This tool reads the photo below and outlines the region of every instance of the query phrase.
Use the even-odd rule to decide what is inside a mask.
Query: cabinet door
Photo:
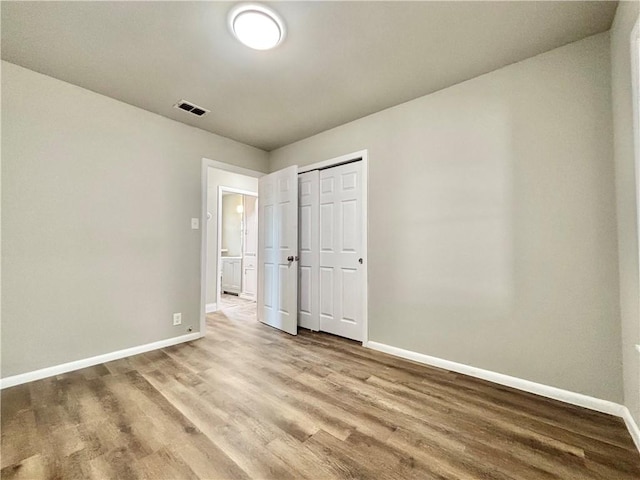
[[[222,258],[222,289],[224,292],[235,293],[240,293],[241,289],[241,258]]]
[[[227,259],[223,258],[222,261],[222,280],[221,278],[222,291],[228,291],[232,287],[232,283],[231,285],[233,275],[232,272],[232,266]]]
[[[240,293],[241,289],[241,271],[242,273],[241,264],[241,259],[235,259],[231,262],[232,268],[231,270],[232,274],[232,280],[231,280],[233,292],[236,293]]]
[[[257,264],[255,258],[245,257],[246,261],[243,267],[242,294],[241,296],[249,300],[255,300],[257,292]]]

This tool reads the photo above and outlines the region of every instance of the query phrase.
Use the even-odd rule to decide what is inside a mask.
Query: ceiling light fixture
[[[262,5],[256,4],[240,4],[232,9],[229,14],[228,21],[230,30],[239,41],[249,47],[258,50],[267,50],[273,48],[283,41],[285,34],[285,28],[284,23],[280,17],[272,10]]]

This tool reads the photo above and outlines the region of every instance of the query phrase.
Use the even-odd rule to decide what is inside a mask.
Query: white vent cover
[[[174,106],[174,108],[180,109],[196,116],[201,117],[209,113],[210,111],[185,100],[179,100]]]

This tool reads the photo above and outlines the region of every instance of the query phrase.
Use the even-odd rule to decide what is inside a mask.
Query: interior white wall
[[[630,37],[632,29],[640,14],[640,2],[620,2],[611,31],[612,93],[614,145],[617,203],[617,220],[619,255],[620,295],[622,330],[622,350],[624,389],[624,403],[640,425],[640,353],[633,347],[640,342],[640,288],[638,264],[638,223],[636,199],[637,189],[634,153]]]
[[[263,172],[268,168],[266,152],[165,118],[6,62],[2,62],[2,359],[2,378],[13,375],[185,334],[187,325],[199,330],[201,231],[190,229],[190,219],[201,217],[201,164],[205,156]],[[172,312],[182,312],[183,325],[172,327]]]
[[[369,151],[369,340],[617,402],[622,401],[621,353],[611,112],[609,36],[605,33],[565,46],[446,89],[322,133],[270,153],[271,172],[292,164],[305,165],[364,149]]]
[[[211,213],[211,218],[207,223],[207,241],[206,264],[207,277],[206,290],[206,302],[208,305],[215,304],[217,300],[217,282],[218,278],[216,265],[217,261],[217,218],[218,188],[221,186],[252,192],[258,192],[258,179],[254,177],[249,176],[216,168],[208,168],[207,183],[207,204],[208,212]]]

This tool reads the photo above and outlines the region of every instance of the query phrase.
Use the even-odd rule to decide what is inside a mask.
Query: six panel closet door
[[[318,171],[299,175],[300,203],[300,310],[299,317],[301,326],[334,334],[359,341],[363,340],[363,290],[362,243],[363,239],[362,202],[362,162],[358,161]],[[313,222],[315,212],[319,221]]]

